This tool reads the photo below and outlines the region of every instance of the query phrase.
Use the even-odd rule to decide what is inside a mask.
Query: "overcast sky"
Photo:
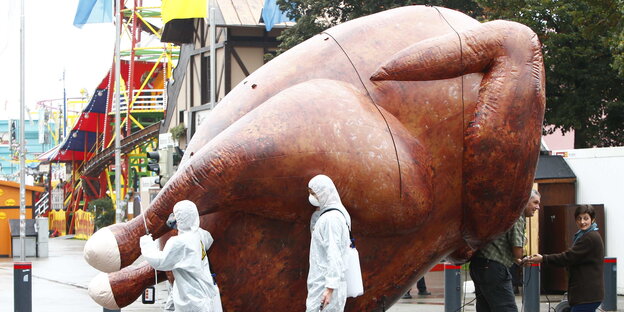
[[[79,97],[81,88],[85,88],[91,95],[97,85],[104,77],[113,63],[115,30],[112,24],[87,24],[81,29],[74,27],[73,22],[78,0],[51,1],[47,0],[23,0],[25,4],[25,57],[26,105],[35,111],[35,103],[40,100],[62,98],[63,94],[63,86],[62,75],[65,68],[65,84],[68,97]],[[20,1],[2,0],[0,4],[0,62],[3,73],[0,77],[0,112],[8,112],[8,114],[0,113],[0,119],[19,118],[20,72]]]

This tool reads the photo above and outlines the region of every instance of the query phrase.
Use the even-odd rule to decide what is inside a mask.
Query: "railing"
[[[142,111],[164,111],[166,107],[166,100],[165,89],[144,89],[142,90],[133,90],[133,96],[131,102],[133,98],[134,102],[131,108],[131,112]],[[128,108],[128,92],[124,90],[121,94],[120,112],[126,112]],[[112,106],[111,112],[114,112],[116,106],[114,103]]]
[[[50,194],[49,192],[45,192],[41,198],[36,202],[35,207],[35,216],[39,216],[43,214],[48,210],[49,206]]]
[[[110,146],[83,164],[83,168],[82,175],[95,177],[109,164],[114,160],[114,152],[115,154],[114,146]],[[121,153],[129,153],[135,146],[150,139],[158,136],[160,125],[160,121],[144,128],[121,140]]]

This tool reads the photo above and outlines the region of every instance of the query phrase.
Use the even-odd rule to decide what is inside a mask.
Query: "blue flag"
[[[275,0],[265,0],[261,15],[265,25],[266,31],[270,31],[275,24],[286,22],[291,22],[292,20],[287,17],[286,13],[281,11]]]
[[[80,0],[78,6],[74,20],[73,25],[81,29],[83,25],[90,23],[109,23],[113,21],[112,14],[112,0]]]

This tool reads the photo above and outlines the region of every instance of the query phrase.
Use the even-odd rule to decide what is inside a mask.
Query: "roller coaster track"
[[[96,177],[101,173],[103,169],[114,161],[115,151],[114,145],[112,145],[90,159],[84,166],[82,176]],[[158,135],[161,122],[157,122],[136,132],[121,140],[121,153],[126,154],[130,152],[139,144],[157,136]]]

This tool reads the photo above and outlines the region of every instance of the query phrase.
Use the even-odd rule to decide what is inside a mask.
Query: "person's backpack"
[[[355,246],[355,240],[352,235],[351,230],[348,224],[346,224],[348,229],[351,243],[350,246],[345,253],[343,260],[345,264],[346,269],[345,274],[345,278],[347,286],[347,297],[356,297],[362,295],[364,292],[363,287],[363,283],[359,258],[359,254]],[[321,216],[327,212],[335,210],[341,213],[345,219],[345,224],[346,222],[346,217],[339,209],[335,208],[331,208],[324,211]]]

